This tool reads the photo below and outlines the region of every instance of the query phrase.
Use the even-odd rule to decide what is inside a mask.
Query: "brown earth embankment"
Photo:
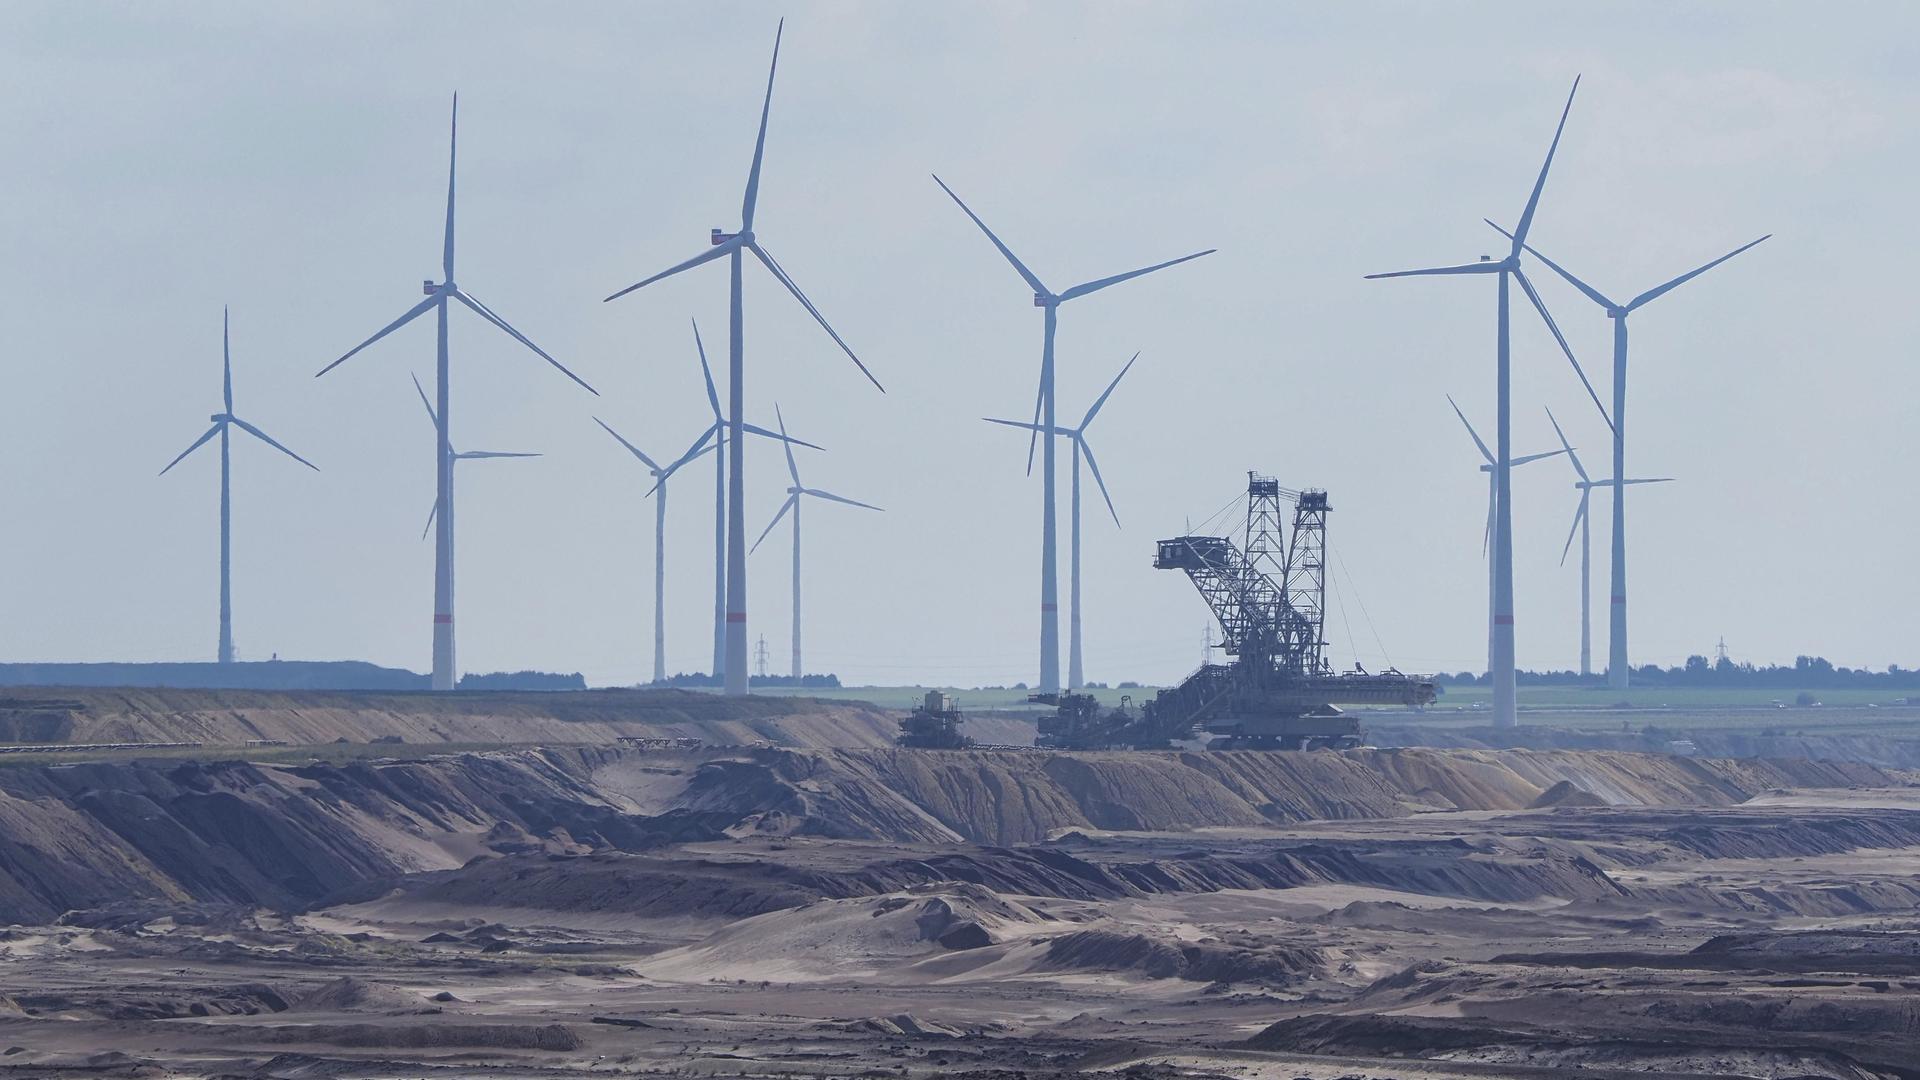
[[[1617,806],[1726,806],[1775,788],[1885,787],[1912,784],[1912,775],[1862,766],[1801,761],[1717,762],[1649,755],[1416,750],[1301,753],[1102,753],[726,750],[651,752],[627,748],[571,747],[331,764],[121,762],[0,769],[0,920],[43,922],[66,911],[132,900],[228,902],[291,908],[352,884],[460,866],[477,855],[651,850],[674,843],[763,833],[926,845],[1030,843],[1067,830],[1122,829],[1179,832],[1212,826],[1268,827],[1310,820],[1403,817],[1425,809],[1523,810],[1555,784],[1568,782]]]
[[[210,747],[273,743],[303,746],[399,739],[409,744],[610,744],[622,737],[689,738],[716,745],[879,747],[891,744],[898,728],[887,712],[858,703],[764,696],[738,698],[678,689],[610,689],[560,692],[473,691],[448,694],[402,691],[291,691],[142,688],[9,688],[0,699],[0,743],[199,743]]]

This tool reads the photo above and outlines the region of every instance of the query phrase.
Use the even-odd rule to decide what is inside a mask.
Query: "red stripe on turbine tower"
[[[451,624],[453,621],[453,615],[441,613],[434,616],[434,622],[437,624]]]

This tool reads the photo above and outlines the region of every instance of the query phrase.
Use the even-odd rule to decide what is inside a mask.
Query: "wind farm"
[[[1920,13],[1725,4],[1619,12],[1413,5],[840,4],[780,10],[674,3],[391,10],[0,5],[8,140],[6,557],[0,572],[0,1080],[896,1077],[908,1080],[1916,1080],[1920,974],[1920,586],[1910,568],[1914,322],[1901,302],[1919,138],[1907,48]],[[223,307],[220,401],[211,402],[213,307]]]

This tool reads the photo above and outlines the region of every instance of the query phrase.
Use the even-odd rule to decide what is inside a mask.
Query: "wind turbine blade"
[[[534,458],[544,456],[537,452],[466,451],[465,451],[454,455],[460,459]]]
[[[1044,425],[1019,421],[994,418],[981,418],[987,422],[1037,432],[1046,430]],[[1054,429],[1056,434],[1064,433],[1058,429]]]
[[[1550,408],[1546,409],[1551,423],[1562,446],[1578,476],[1584,482],[1590,479],[1580,462],[1574,450],[1569,443],[1553,415]]]
[[[1682,284],[1770,238],[1768,234],[1706,264],[1639,295],[1626,305],[1626,310],[1632,311]]]
[[[736,236],[670,268],[620,290],[604,298],[603,303],[617,299],[655,282],[698,266],[728,254],[742,246],[742,241]]]
[[[421,540],[424,541],[432,530],[437,513],[439,502],[437,498],[432,505],[421,535]]]
[[[985,224],[936,174],[931,174],[936,182],[980,229],[1015,269],[1036,294],[1044,296],[1051,296],[1050,290],[1035,276]]]
[[[658,472],[660,468],[657,463],[637,447],[597,417],[593,417],[594,421],[651,470]]]
[[[455,289],[454,296],[475,312],[524,345],[570,379],[597,397],[599,392],[584,381],[512,326],[486,305],[462,290]]]
[[[1523,247],[1538,205],[1539,200],[1578,87],[1580,79],[1576,76],[1550,147],[1513,236],[1510,257],[1517,258]]]
[[[1486,525],[1483,537],[1483,559],[1490,554],[1490,544],[1495,518],[1494,506],[1490,500]]]
[[[1612,310],[1616,305],[1602,294],[1582,281],[1541,253],[1531,245],[1523,245],[1525,250],[1537,258],[1564,279],[1600,306]],[[1513,234],[1491,220],[1483,218],[1484,222],[1511,241]]]
[[[819,489],[800,488],[801,492],[807,495],[851,506],[884,512],[880,507],[844,497]]]
[[[443,257],[444,281],[450,282],[454,281],[455,221],[455,167],[457,160],[457,119],[458,97],[457,90],[453,97],[450,130],[449,180]]]
[[[790,494],[774,517],[753,544],[748,553],[755,551],[789,510],[793,508],[798,498],[798,494]]]
[[[418,395],[432,423],[437,431],[439,426],[436,412],[431,402],[427,396],[417,377],[410,372],[410,376],[416,389]]]
[[[827,321],[824,317],[774,259],[756,241],[748,247],[801,304],[839,346],[876,388],[885,393],[884,388]]]
[[[1496,463],[1496,459],[1492,452],[1480,437],[1454,401],[1451,396],[1447,395],[1448,402],[1467,430],[1486,461],[1490,464]]]
[[[1108,277],[1074,286],[1062,293],[1059,298],[1062,302],[1086,295],[1116,284],[1208,255],[1213,253],[1218,249],[1208,249],[1121,274]]]
[[[714,438],[718,432],[718,424],[706,429],[698,439],[693,442],[685,452],[658,474],[662,480],[690,461],[718,448],[720,442]],[[656,481],[655,490],[660,485]]]
[[[1656,478],[1648,478],[1628,479],[1623,482],[1627,485],[1650,484],[1669,482],[1673,482],[1675,478],[1669,477],[1660,477]]]
[[[1500,264],[1488,261],[1478,261],[1473,263],[1449,265],[1444,266],[1364,275],[1366,280],[1419,276],[1479,274],[1499,272]]]
[[[1094,417],[1103,406],[1120,381],[1138,358],[1140,352],[1137,351],[1088,410],[1083,419],[1080,429],[1084,431]]]
[[[326,373],[432,308],[441,301],[441,297],[437,294],[427,297],[382,329],[316,373],[316,378]]]
[[[742,232],[750,231],[753,224],[772,94],[781,38],[784,28],[784,17],[778,24],[761,118],[748,180],[743,198],[742,219]]]
[[[1106,504],[1117,528],[1122,527],[1090,446],[1083,436],[1076,433],[1075,437],[1080,447],[1083,456]]]
[[[233,410],[233,402],[230,355],[229,314],[227,307],[223,306],[223,391],[224,411],[230,415]]]
[[[783,417],[776,402],[776,415],[780,430],[779,436],[793,483],[796,488],[801,486],[796,463],[784,427]]]
[[[318,472],[317,466],[284,446],[253,425],[236,417],[229,417],[231,423],[299,462]]]
[[[697,324],[697,320],[691,320],[707,395],[716,424],[724,422],[720,404]]]
[[[751,424],[743,423],[742,427],[745,433],[780,441],[791,446],[799,446],[817,450],[824,450],[824,448],[810,442],[789,436]]]
[[[1564,566],[1572,543],[1578,532],[1579,526],[1587,513],[1590,500],[1590,489],[1585,489],[1582,493],[1563,551],[1560,561],[1560,565]]]
[[[1033,415],[1033,430],[1034,434],[1030,435],[1029,448],[1029,455],[1026,465],[1026,475],[1031,476],[1033,469],[1034,458],[1037,448],[1037,436],[1040,430],[1039,422],[1041,418],[1046,397],[1046,382],[1044,377],[1037,383],[1035,404]]]
[[[1612,418],[1608,414],[1592,384],[1579,364],[1564,336],[1528,278],[1517,267],[1512,273],[1549,329],[1578,376],[1603,419],[1611,431],[1615,430]]]
[[[1510,462],[1510,467],[1518,467],[1523,465],[1561,455],[1566,451],[1558,450],[1549,451],[1526,455],[1515,458]]]
[[[221,428],[221,423],[216,422],[200,437],[168,464],[158,475],[163,475],[190,454],[218,434]]]

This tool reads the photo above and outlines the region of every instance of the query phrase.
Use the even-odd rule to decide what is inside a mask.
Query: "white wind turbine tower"
[[[1581,494],[1561,559],[1564,564],[1576,532],[1583,546],[1580,567],[1581,600],[1580,673],[1583,677],[1591,676],[1590,563],[1590,496],[1595,487],[1617,487],[1622,481],[1611,479],[1595,482],[1591,480],[1549,409],[1549,418],[1578,478],[1574,486]],[[1624,484],[1646,484],[1670,482],[1673,478],[1625,479]]]
[[[230,559],[231,549],[230,427],[237,427],[303,464],[317,471],[317,467],[270,437],[260,429],[234,415],[227,311],[223,307],[223,412],[211,416],[212,426],[190,446],[159,472],[163,475],[194,451],[217,435],[220,440],[221,461],[218,662],[226,665],[235,661],[231,621]]]
[[[1078,689],[1084,685],[1082,637],[1080,562],[1081,547],[1080,466],[1083,457],[1092,473],[1116,526],[1120,523],[1085,434],[1088,427],[1120,381],[1138,358],[1137,351],[1089,409],[1078,427],[1050,429],[1051,434],[1071,439],[1073,450],[1070,479],[1070,571],[1069,660],[1068,689]],[[987,417],[988,422],[1040,432],[1042,427],[1037,424]]]
[[[726,447],[729,422],[722,412],[700,334],[695,320],[693,332],[713,422],[681,458],[667,468],[676,469],[687,460],[704,452],[707,441],[712,439],[715,458],[713,648],[713,675],[720,677],[725,673],[727,549],[727,496]],[[758,425],[742,424],[745,433],[818,450],[817,445],[802,440],[788,439]]]
[[[316,373],[317,378],[431,309],[437,312],[438,329],[436,375],[438,446],[436,456],[436,502],[437,512],[432,669],[432,689],[439,691],[453,690],[457,679],[454,626],[454,583],[452,490],[454,457],[450,441],[450,401],[448,320],[450,301],[457,301],[532,351],[592,394],[597,392],[488,307],[458,286],[454,281],[455,225],[455,164],[457,160],[457,98],[455,94],[450,129],[449,179],[443,253],[443,282],[423,281],[422,288],[427,297],[382,329]]]
[[[1210,254],[1217,249],[1207,249],[1146,267],[1076,285],[1057,294],[1048,289],[936,174],[933,178],[1008,261],[1033,291],[1033,305],[1044,310],[1042,357],[1028,463],[1031,472],[1034,443],[1040,431],[1053,431],[1056,426],[1054,386],[1055,382],[1054,348],[1059,305],[1119,283]],[[1043,499],[1040,590],[1040,657],[1039,690],[1046,693],[1060,690],[1058,646],[1056,489],[1054,439],[1042,440]]]
[[[724,680],[727,695],[748,693],[743,448],[744,417],[743,275],[744,253],[752,253],[793,296],[878,389],[885,390],[789,276],[759,242],[753,226],[779,44],[785,20],[777,31],[758,134],[743,199],[740,231],[730,234],[716,228],[710,232],[711,249],[604,298],[611,301],[652,283],[724,256],[730,260],[729,408],[727,422],[733,453],[728,461],[727,503],[728,507]]]
[[[452,461],[454,465],[463,460],[541,457],[540,453],[528,452],[481,451],[458,451],[449,446]],[[428,416],[437,434],[439,426],[435,411],[418,379],[410,375]],[[440,508],[440,502],[436,499],[430,510],[422,535],[423,540],[432,529]],[[452,491],[450,486],[448,506],[451,506]]]
[[[718,444],[711,441],[715,431],[710,427],[682,457],[664,467],[596,416],[595,421],[647,468],[656,481],[649,493],[656,499],[654,586],[654,629],[653,682],[659,684],[666,682],[664,606],[665,564],[665,528],[668,479],[683,465],[704,453],[718,450]]]
[[[1613,478],[1624,477],[1624,445],[1628,330],[1627,317],[1634,311],[1662,295],[1770,238],[1771,233],[1642,293],[1624,304],[1617,304],[1522,241],[1515,241],[1515,253],[1523,247],[1602,308],[1614,322],[1613,376]],[[1608,681],[1610,688],[1626,689],[1629,681],[1627,622],[1624,484],[1612,484],[1610,627]]]
[[[1509,254],[1497,261],[1484,257],[1479,262],[1366,276],[1376,278],[1439,275],[1497,274],[1498,283],[1498,317],[1496,341],[1496,442],[1498,450],[1493,469],[1496,509],[1492,540],[1493,570],[1494,643],[1490,674],[1493,685],[1494,726],[1509,727],[1516,725],[1510,472],[1511,464],[1509,279],[1517,281],[1552,333],[1605,418],[1605,411],[1545,306],[1520,267],[1519,256],[1531,224],[1579,82],[1576,77],[1549,149],[1518,224]]]
[[[1480,437],[1449,394],[1448,401],[1466,429],[1485,461],[1478,469],[1488,475],[1489,489],[1488,513],[1486,532],[1483,538],[1483,557],[1488,553],[1487,545],[1496,532],[1495,525],[1498,496],[1496,483],[1498,475],[1498,459]],[[1490,563],[1488,635],[1489,672],[1493,671],[1497,637],[1499,603],[1498,598],[1498,571]],[[1559,455],[1564,452],[1571,453],[1571,448],[1521,456],[1512,460],[1511,465],[1515,467]]]
[[[806,496],[877,511],[881,508],[818,489],[805,487],[800,480],[790,443],[786,438],[783,419],[776,404],[776,415],[792,483],[787,490],[789,496],[752,547],[756,549],[782,518],[792,512],[792,673],[796,684],[803,676],[802,648],[801,525],[801,498]]]

